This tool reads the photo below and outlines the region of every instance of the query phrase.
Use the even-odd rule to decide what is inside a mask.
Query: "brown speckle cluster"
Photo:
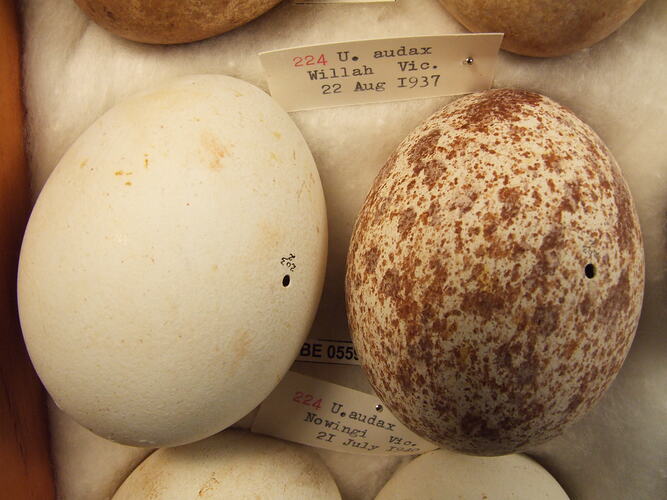
[[[616,162],[595,133],[568,110],[542,95],[503,88],[466,96],[443,108],[407,137],[380,171],[357,221],[349,250],[346,286],[348,314],[354,341],[374,389],[395,415],[417,433],[446,447],[473,454],[490,455],[505,454],[548,440],[591,407],[609,386],[627,354],[637,326],[643,294],[644,262],[640,228],[630,195]]]

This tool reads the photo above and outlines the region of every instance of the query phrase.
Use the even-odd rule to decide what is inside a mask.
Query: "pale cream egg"
[[[140,499],[163,500],[204,499],[235,500],[256,499],[307,500],[340,500],[341,497],[334,479],[320,458],[308,448],[279,440],[242,431],[229,430],[202,441],[179,447],[158,450],[135,469],[116,492],[112,500],[135,500]]]
[[[420,456],[400,468],[391,478],[377,496],[375,500],[499,500],[503,499],[522,500],[568,500],[568,496],[556,480],[535,461],[524,455],[515,454],[502,457],[473,457],[442,450],[436,450]]]
[[[187,76],[125,100],[102,116],[72,145],[53,172],[34,207],[23,242],[18,281],[21,324],[30,356],[40,377],[56,404],[81,424],[101,436],[126,444],[145,446],[177,445],[211,436],[247,414],[269,394],[290,367],[308,333],[318,305],[324,278],[327,248],[327,222],[323,193],[315,163],[304,139],[287,114],[263,91],[245,82],[220,75]]]

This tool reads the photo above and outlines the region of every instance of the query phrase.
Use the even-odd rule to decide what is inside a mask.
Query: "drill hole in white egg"
[[[289,275],[285,275],[282,280],[282,286],[286,288],[289,287],[291,280],[290,276]]]

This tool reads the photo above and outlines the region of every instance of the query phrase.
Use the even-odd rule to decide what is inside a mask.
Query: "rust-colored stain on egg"
[[[201,139],[203,148],[210,153],[209,168],[213,170],[220,170],[223,166],[222,159],[226,157],[229,153],[229,149],[221,143],[218,137],[211,133],[203,133]]]
[[[396,416],[418,434],[443,446],[471,454],[492,455],[510,453],[550,439],[592,406],[602,395],[620,369],[636,330],[643,296],[644,260],[640,229],[629,191],[614,159],[595,133],[570,111],[547,98],[531,92],[503,89],[488,91],[460,98],[431,117],[402,143],[380,171],[356,222],[348,257],[346,293],[349,320],[354,342],[374,389]]]
[[[215,476],[215,472],[213,472],[210,477],[202,486],[198,492],[198,497],[202,497],[206,495],[210,492],[212,493],[217,488],[220,483]]]

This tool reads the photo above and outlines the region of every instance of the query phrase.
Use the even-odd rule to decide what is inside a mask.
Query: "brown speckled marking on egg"
[[[431,117],[403,142],[381,170],[357,220],[350,247],[346,283],[348,314],[354,341],[372,385],[391,411],[415,432],[443,446],[471,454],[492,455],[509,453],[548,440],[591,407],[609,386],[627,354],[637,326],[643,294],[644,262],[640,228],[630,195],[616,162],[594,132],[565,108],[540,95],[524,91],[502,89],[462,97]]]

